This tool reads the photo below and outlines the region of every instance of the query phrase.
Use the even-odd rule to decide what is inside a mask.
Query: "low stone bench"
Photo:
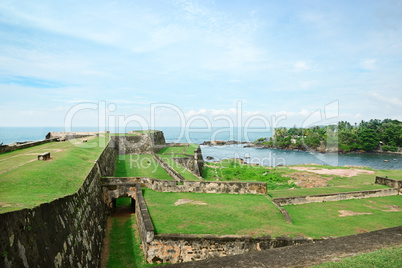
[[[46,160],[50,159],[50,152],[46,152],[38,155],[38,160]]]

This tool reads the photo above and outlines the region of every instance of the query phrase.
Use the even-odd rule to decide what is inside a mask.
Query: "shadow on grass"
[[[112,225],[110,235],[110,246],[109,251],[110,253],[108,262],[106,267],[139,267],[136,262],[136,256],[135,252],[139,250],[134,248],[136,243],[134,235],[133,226],[135,224],[135,217],[132,210],[130,206],[130,198],[119,198],[118,201],[117,207],[112,217]]]

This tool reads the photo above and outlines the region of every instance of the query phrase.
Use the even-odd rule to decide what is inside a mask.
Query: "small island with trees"
[[[251,144],[246,147],[272,148],[283,149],[316,151],[324,153],[327,152],[338,152],[342,153],[355,152],[360,152],[393,153],[398,154],[402,154],[402,122],[397,120],[387,119],[384,120],[372,119],[369,121],[362,121],[358,124],[353,125],[346,121],[341,121],[334,125],[320,126],[316,126],[309,128],[299,128],[295,127],[289,128],[282,127],[274,129],[274,135],[269,138],[259,138]]]

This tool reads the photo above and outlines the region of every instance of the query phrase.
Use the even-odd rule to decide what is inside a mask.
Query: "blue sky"
[[[67,117],[75,125],[97,126],[100,114],[110,121],[105,123],[113,126],[114,122],[140,124],[141,120],[157,126],[174,126],[180,124],[204,124],[208,120],[214,125],[228,125],[230,117],[235,125],[243,125],[250,118],[255,118],[253,124],[258,125],[264,117],[273,125],[274,119],[282,116],[282,126],[304,126],[314,111],[328,112],[320,122],[343,120],[354,122],[376,118],[381,119],[390,118],[402,120],[402,1],[213,1],[13,1],[1,0],[0,8],[0,126],[64,126]]]

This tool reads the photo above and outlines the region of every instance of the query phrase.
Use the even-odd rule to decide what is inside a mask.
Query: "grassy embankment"
[[[151,217],[157,233],[215,234],[220,235],[226,234],[249,235],[270,235],[274,236],[287,235],[299,235],[317,238],[324,236],[330,236],[337,237],[386,228],[400,225],[402,218],[402,211],[389,211],[393,206],[402,207],[402,200],[401,196],[395,196],[334,202],[316,203],[286,207],[290,214],[293,224],[288,224],[280,213],[267,197],[258,195],[203,194],[197,193],[160,193],[144,188],[144,194]],[[352,211],[358,213],[372,213],[359,215],[342,217],[340,210]],[[206,204],[189,203],[180,205],[174,204],[180,199],[188,199],[201,202]]]
[[[100,137],[96,138],[89,138],[87,143],[82,143],[82,139],[67,141],[69,142],[53,142],[11,152],[0,155],[0,214],[25,208],[31,208],[38,205],[76,192],[82,184],[94,164],[94,162],[100,155],[105,147],[99,145]],[[37,155],[45,152],[50,152],[52,158],[47,161],[37,161]]]
[[[390,268],[399,267],[402,262],[402,245],[386,248],[372,252],[358,255],[351,257],[344,258],[338,262],[329,262],[314,266],[314,268],[360,268],[373,267]]]

